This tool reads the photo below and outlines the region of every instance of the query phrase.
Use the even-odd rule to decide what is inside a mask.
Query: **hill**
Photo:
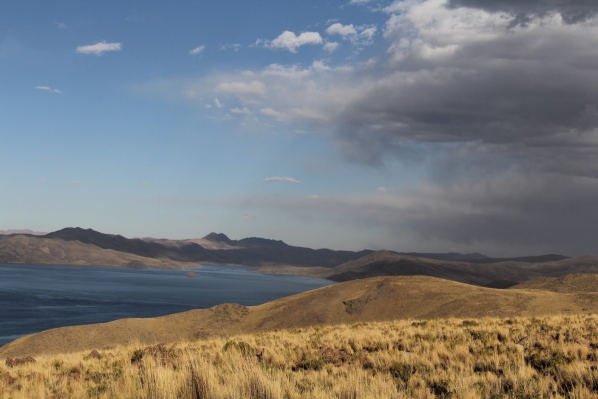
[[[542,277],[519,284],[510,288],[517,289],[533,289],[567,293],[579,293],[598,292],[598,275],[594,274],[569,274],[561,277]]]
[[[234,240],[222,233],[211,233],[202,238],[178,240],[146,238],[127,238],[121,235],[107,234],[90,229],[74,228],[65,228],[39,237],[44,239],[60,241],[63,248],[69,242],[89,244],[101,249],[111,250],[154,259],[165,259],[176,262],[199,262],[221,264],[234,264],[263,267],[273,266],[316,267],[332,268],[375,252],[370,250],[354,251],[341,251],[326,249],[314,249],[289,245],[282,241],[255,237]],[[491,263],[502,259],[494,259],[478,253],[467,254],[451,253],[410,253],[404,256],[445,261],[474,262]],[[17,259],[18,264],[33,261],[33,263],[44,263],[43,257],[38,259],[32,254],[23,253],[23,259]],[[9,245],[9,241],[4,243],[5,247]],[[528,262],[535,261],[529,257]],[[0,240],[5,238],[0,234]],[[542,261],[539,256],[536,261]]]
[[[336,281],[346,281],[355,279],[382,276],[399,276],[422,275],[435,277],[493,288],[507,288],[523,282],[543,276],[548,277],[560,276],[573,273],[598,273],[598,256],[586,256],[555,261],[545,261],[534,263],[527,261],[505,261],[494,263],[482,264],[467,262],[458,262],[418,258],[385,251],[379,251],[327,270],[319,270],[312,275]],[[310,274],[300,271],[294,271],[298,274]]]
[[[423,276],[407,277],[382,277],[351,281],[285,298],[255,307],[248,307],[232,304],[221,305],[210,309],[196,310],[153,319],[123,319],[109,323],[54,329],[24,337],[0,348],[0,357],[7,357],[79,351],[125,344],[132,341],[138,341],[144,344],[165,343],[241,333],[254,333],[289,328],[300,328],[318,325],[381,321],[412,318],[425,319],[452,317],[517,317],[557,314],[572,314],[582,312],[598,312],[598,293],[570,294],[536,290],[499,290],[479,287]]]
[[[469,319],[407,320],[373,323],[360,323],[276,331],[256,334],[243,334],[190,341],[181,340],[172,345],[147,346],[137,342],[71,353],[55,353],[23,359],[9,361],[10,367],[1,366],[0,393],[4,398],[135,399],[175,398],[180,399],[222,399],[237,398],[260,399],[314,399],[383,398],[387,399],[436,398],[596,398],[596,352],[595,331],[598,325],[596,317],[580,314],[567,316]]]
[[[317,266],[332,267],[363,256],[372,252],[367,250],[358,252],[346,251],[336,251],[328,249],[315,249],[291,246],[282,241],[253,237],[233,241],[223,234],[212,233],[202,239],[180,240],[170,240],[146,238],[142,239],[137,238],[129,239],[119,235],[104,234],[91,229],[71,228],[67,228],[48,234],[45,238],[62,240],[70,242],[77,241],[94,245],[100,248],[114,250],[152,258],[163,258],[183,262],[208,262],[222,264],[232,264],[256,266],[273,264],[280,265],[294,265],[308,267]]]
[[[34,231],[27,229],[13,229],[11,230],[0,230],[0,235],[45,235],[48,233],[44,232],[40,232]]]
[[[82,243],[78,241],[74,242],[22,235],[0,237],[0,263],[49,264],[97,265],[127,267],[182,268],[189,264],[177,262],[162,258],[155,259],[109,249],[103,249],[91,244]]]

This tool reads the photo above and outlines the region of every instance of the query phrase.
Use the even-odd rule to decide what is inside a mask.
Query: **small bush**
[[[103,392],[107,391],[108,387],[107,383],[103,382],[102,384],[92,387],[88,388],[87,391],[88,396],[92,398],[99,397]]]
[[[52,361],[52,367],[57,371],[59,371],[62,367],[64,363],[63,361],[59,359],[56,359]]]
[[[137,349],[139,350],[135,350],[131,358],[131,363],[136,363],[140,362],[143,359],[144,355],[144,351],[141,349]]]
[[[572,356],[568,356],[560,352],[550,355],[545,355],[537,353],[532,355],[525,358],[526,363],[538,371],[543,372],[553,372],[559,369],[562,365],[566,365],[571,363],[576,359]]]
[[[437,396],[439,396],[443,398],[447,398],[452,396],[452,392],[451,392],[449,387],[450,383],[450,381],[446,379],[444,379],[437,381],[433,381],[430,385],[430,387],[433,393]]]
[[[233,341],[227,341],[223,348],[223,352],[227,352],[231,350],[235,350],[240,352],[243,356],[252,356],[256,354],[256,350],[249,344],[245,342],[241,341],[237,342]]]
[[[393,378],[398,379],[405,383],[409,383],[408,382],[415,370],[414,366],[404,363],[395,362],[389,367],[389,372]]]
[[[292,369],[293,371],[306,370],[313,370],[318,371],[324,368],[326,364],[322,357],[316,357],[299,361]]]

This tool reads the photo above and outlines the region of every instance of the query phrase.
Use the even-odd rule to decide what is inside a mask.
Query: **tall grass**
[[[461,320],[443,319],[424,321],[402,321],[319,327],[220,338],[145,349],[137,343],[115,348],[97,348],[102,355],[101,359],[90,357],[89,352],[38,356],[35,363],[13,368],[0,367],[0,397],[4,399],[39,398],[47,399],[86,398],[190,399],[243,398],[267,399],[284,398],[499,398],[598,398],[598,318],[585,315],[566,317]]]

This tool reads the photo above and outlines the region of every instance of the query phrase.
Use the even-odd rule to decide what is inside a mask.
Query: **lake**
[[[279,298],[334,284],[327,280],[295,276],[257,274],[248,267],[206,265],[198,269],[178,270],[146,269],[141,270],[109,267],[39,265],[0,265],[0,346],[24,335],[58,327],[104,322],[131,317],[155,317],[200,308],[206,308],[225,303],[237,303],[248,306],[257,305]],[[198,277],[184,276],[189,270],[198,273]]]

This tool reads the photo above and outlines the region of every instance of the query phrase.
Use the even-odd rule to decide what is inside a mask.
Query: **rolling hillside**
[[[91,229],[67,228],[45,235],[45,239],[59,240],[65,242],[79,242],[93,245],[99,248],[117,251],[155,259],[167,259],[179,262],[205,262],[223,264],[233,264],[254,266],[267,265],[293,265],[307,267],[319,266],[324,267],[333,267],[351,260],[357,259],[372,252],[367,250],[358,252],[346,251],[336,251],[328,249],[315,249],[292,246],[281,241],[252,237],[239,240],[232,240],[223,234],[212,233],[202,239],[180,240],[169,240],[146,238],[135,238],[131,239],[118,235],[104,234]]]
[[[262,273],[283,274],[289,274],[318,277],[340,282],[373,277],[388,276],[413,276],[418,275],[434,277],[491,288],[508,288],[523,282],[540,277],[556,277],[574,273],[598,273],[598,256],[587,256],[551,261],[552,255],[544,257],[526,257],[524,262],[511,260],[492,263],[479,263],[430,259],[399,254],[387,251],[379,251],[332,268],[316,268],[268,266],[259,267],[255,270]],[[539,261],[533,263],[534,258]],[[563,258],[557,255],[557,259]]]
[[[570,274],[560,277],[542,277],[519,284],[510,288],[515,289],[532,289],[543,290],[566,293],[581,293],[598,292],[598,275],[594,274]]]
[[[351,281],[285,298],[255,307],[248,307],[232,304],[221,305],[210,309],[196,310],[153,319],[125,319],[102,324],[54,329],[24,337],[0,348],[0,357],[9,357],[50,353],[71,352],[124,344],[135,340],[147,344],[161,342],[166,343],[240,333],[251,333],[281,329],[345,323],[368,322],[411,318],[422,319],[457,317],[471,318],[486,316],[508,317],[517,316],[533,316],[587,312],[598,312],[598,293],[571,294],[537,290],[500,290],[478,287],[430,277],[419,276],[415,277],[383,277]]]
[[[194,263],[183,263],[164,258],[150,258],[110,249],[103,249],[91,244],[83,243],[78,241],[74,242],[22,235],[0,236],[0,263],[47,264],[88,265],[97,265],[141,268],[145,267],[177,269]]]

